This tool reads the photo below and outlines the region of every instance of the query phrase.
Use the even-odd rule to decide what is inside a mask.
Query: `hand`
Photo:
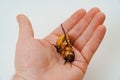
[[[91,58],[100,44],[105,34],[106,30],[105,26],[101,24],[103,24],[105,17],[104,13],[103,13],[97,8],[92,8],[91,10],[86,13],[87,12],[83,9],[81,9],[76,12],[68,19],[63,23],[61,24],[63,25],[65,30],[70,36],[71,41],[72,41],[74,53],[75,53],[75,61],[71,63],[68,63],[64,64],[65,61],[60,54],[58,54],[55,48],[52,44],[56,44],[58,37],[63,34],[62,30],[60,26],[50,34],[46,37],[43,39],[35,39],[34,36],[33,30],[31,24],[26,16],[22,15],[18,15],[17,18],[19,25],[19,36],[16,48],[15,64],[16,72],[14,79],[15,80],[81,80],[83,77],[85,73],[87,67],[89,63]]]

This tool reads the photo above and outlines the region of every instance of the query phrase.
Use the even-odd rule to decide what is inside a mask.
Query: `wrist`
[[[18,71],[20,72],[17,71],[14,76],[13,80],[39,80],[38,77],[31,72],[27,71],[29,72],[25,71]]]
[[[13,78],[13,80],[25,80],[24,77],[18,76],[20,75],[15,74]]]

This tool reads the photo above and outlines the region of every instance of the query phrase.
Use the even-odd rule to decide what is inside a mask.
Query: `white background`
[[[24,0],[0,0],[0,80],[10,80],[12,77],[14,73],[14,59],[16,43],[18,35],[18,25],[16,20],[16,16],[21,13],[22,13],[28,16],[32,23],[36,38],[42,38],[49,34],[52,31],[59,25],[64,21],[73,13],[77,10],[81,8],[88,10],[93,7],[99,7],[106,15],[106,19],[104,24],[107,26],[107,31],[104,39],[102,43],[96,52],[91,61],[83,80],[120,80],[120,0],[72,0]]]

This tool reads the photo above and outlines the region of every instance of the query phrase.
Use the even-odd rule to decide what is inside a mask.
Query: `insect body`
[[[72,48],[72,46],[70,42],[69,34],[66,34],[64,29],[62,25],[61,23],[61,26],[64,34],[59,37],[56,43],[56,45],[54,45],[58,53],[60,53],[60,55],[64,58],[65,62],[66,64],[66,62],[70,62],[70,63],[74,61],[75,56],[74,52]]]

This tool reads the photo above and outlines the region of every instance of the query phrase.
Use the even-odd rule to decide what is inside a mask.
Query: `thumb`
[[[19,25],[19,39],[27,39],[31,37],[34,37],[34,35],[31,23],[30,22],[26,16],[21,14],[17,16],[17,20]]]

